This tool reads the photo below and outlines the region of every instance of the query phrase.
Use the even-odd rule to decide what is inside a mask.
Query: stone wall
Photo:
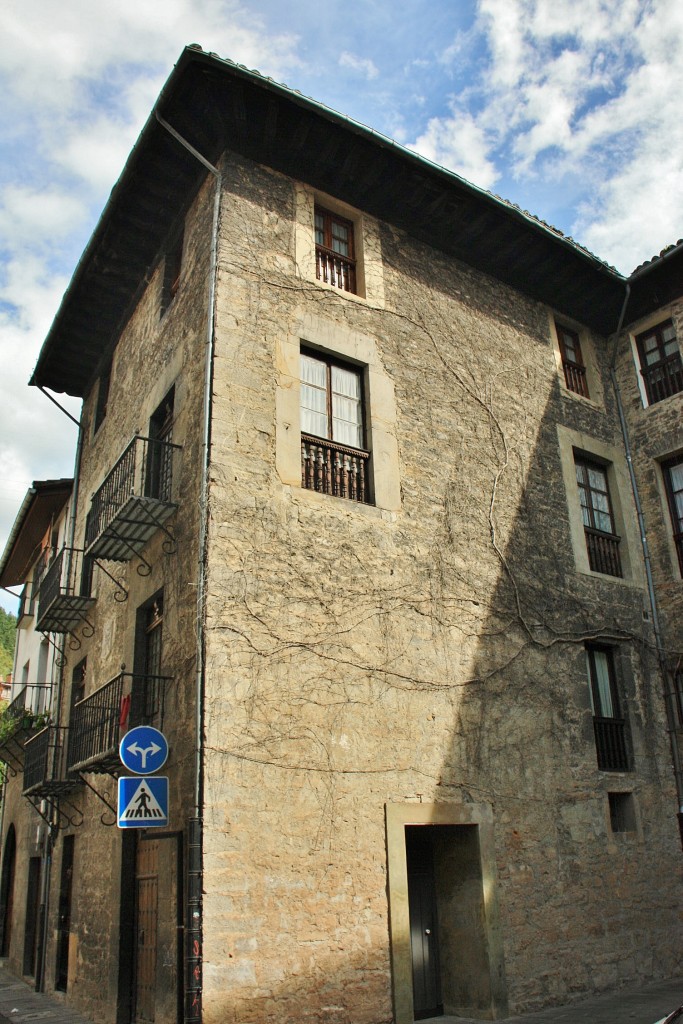
[[[301,186],[258,166],[228,161],[222,211],[214,397],[209,568],[205,871],[205,1020],[378,1023],[392,1019],[391,886],[387,879],[386,805],[424,803],[452,810],[454,822],[467,822],[467,806],[489,807],[495,836],[496,889],[510,1013],[674,969],[675,888],[680,855],[675,826],[675,802],[647,608],[641,553],[630,537],[625,580],[579,570],[571,537],[578,496],[566,492],[560,436],[592,438],[624,457],[609,380],[605,339],[591,338],[600,387],[590,402],[568,394],[557,366],[548,309],[358,213],[356,240],[380,239],[383,287],[354,298],[315,283],[299,271]],[[386,473],[399,480],[400,502],[367,506],[301,489],[290,469],[298,438],[292,346],[297,340],[354,359],[360,350],[372,351],[381,412],[372,411],[398,464],[373,466],[375,490],[385,494]],[[622,698],[630,721],[634,773],[598,773],[583,644],[597,639],[614,646]],[[606,792],[633,792],[638,814],[637,830],[611,832]],[[617,480],[624,521],[634,522],[633,499]],[[404,969],[394,948],[393,978]]]

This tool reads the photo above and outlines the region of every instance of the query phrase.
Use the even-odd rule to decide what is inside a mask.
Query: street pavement
[[[523,1015],[505,1018],[505,1024],[654,1024],[676,1007],[683,1004],[683,977],[634,988],[627,988],[567,1005]],[[53,996],[43,993],[37,993],[23,981],[14,977],[0,960],[0,1024],[32,1024],[37,1021],[52,1024],[94,1024],[87,1018],[74,1012]],[[481,1020],[470,1018],[440,1017],[431,1022],[424,1021],[420,1024],[482,1024]]]

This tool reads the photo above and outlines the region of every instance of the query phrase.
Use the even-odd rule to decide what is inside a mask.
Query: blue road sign
[[[140,775],[151,774],[159,770],[165,764],[168,754],[168,744],[164,735],[158,730],[149,726],[139,726],[129,731],[120,742],[119,752],[121,761],[125,768]]]
[[[134,777],[118,777],[118,828],[141,828],[168,826],[168,777],[155,776],[146,778]]]

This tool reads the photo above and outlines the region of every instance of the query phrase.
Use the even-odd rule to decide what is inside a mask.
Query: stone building
[[[625,983],[675,973],[681,942],[681,604],[683,599],[682,244],[639,269],[628,280],[549,226],[351,121],[253,72],[191,47],[181,55],[102,215],[44,344],[31,384],[83,399],[68,533],[55,559],[80,568],[39,594],[33,621],[61,650],[48,727],[23,740],[23,768],[7,784],[0,907],[10,965],[21,973],[30,920],[27,860],[38,856],[41,901],[32,975],[98,1022],[400,1024],[447,1013],[494,1019]],[[143,722],[160,728],[168,740],[169,820],[164,828],[117,829],[118,744],[128,729]],[[39,855],[32,846],[38,826],[46,837]]]

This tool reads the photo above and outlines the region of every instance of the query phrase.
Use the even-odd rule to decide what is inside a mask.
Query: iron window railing
[[[594,717],[594,730],[598,764],[599,770],[604,771],[626,772],[631,770],[631,765],[627,742],[626,720],[617,718]]]
[[[118,747],[120,739],[129,729],[142,724],[163,726],[163,721],[166,685],[169,681],[168,677],[135,675],[123,672],[74,705],[70,720],[67,764],[69,771],[87,765],[91,771],[109,771],[118,760]]]
[[[65,628],[69,627],[83,615],[91,603],[90,594],[91,572],[84,569],[83,550],[64,546],[52,561],[44,574],[39,587],[37,623],[37,628],[57,632],[65,631],[60,627],[63,619]]]
[[[70,785],[63,770],[63,757],[67,732],[67,728],[49,725],[27,740],[24,749],[25,754],[23,791],[41,792],[47,794],[59,788],[66,788]]]
[[[129,444],[92,498],[91,506],[86,523],[85,549],[88,550],[114,520],[130,499],[135,497],[153,499],[161,503],[171,503],[173,466],[173,454],[180,446],[164,440],[136,436]]]

